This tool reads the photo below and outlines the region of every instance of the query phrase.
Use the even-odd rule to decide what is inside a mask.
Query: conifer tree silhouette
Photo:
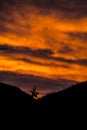
[[[37,98],[37,95],[40,93],[36,91],[36,85],[34,85],[33,89],[29,92],[31,92],[31,95],[33,98]]]

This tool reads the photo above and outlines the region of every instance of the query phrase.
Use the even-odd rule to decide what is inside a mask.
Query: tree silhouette
[[[37,98],[37,95],[40,93],[36,91],[36,85],[34,85],[33,89],[29,92],[31,92],[31,95],[33,98]]]

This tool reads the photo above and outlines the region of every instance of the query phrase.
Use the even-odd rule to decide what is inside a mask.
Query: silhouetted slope
[[[25,121],[26,123],[25,128],[28,124],[29,126],[27,127],[29,127],[34,118],[36,113],[35,110],[35,105],[36,101],[28,94],[24,92],[20,89],[14,86],[8,85],[9,84],[0,83],[0,125],[3,124],[4,124],[2,128],[5,126],[6,126],[7,129],[7,125],[5,125],[7,123],[10,127],[12,126],[11,130],[12,129],[15,127],[17,127],[14,129],[17,129],[19,124],[20,127],[19,130],[23,125]],[[30,120],[30,124],[29,122]]]
[[[47,125],[52,126],[53,123],[53,129],[56,126],[59,130],[59,125],[62,129],[63,124],[64,123],[66,123],[66,126],[64,124],[64,128],[68,128],[66,127],[67,126],[71,125],[70,128],[76,124],[79,119],[81,121],[86,118],[87,109],[86,104],[87,106],[87,82],[83,82],[75,85],[60,92],[50,94],[46,96],[41,99],[37,100],[31,99],[33,98],[29,95],[20,90],[19,88],[12,86],[6,84],[0,83],[0,118],[2,113],[2,117],[1,120],[4,116],[4,120],[3,122],[7,121],[10,116],[9,122],[13,119],[13,120],[16,119],[13,123],[16,127],[17,129],[17,123],[19,126],[19,121],[21,121],[20,127],[21,126],[22,126],[25,121],[26,123],[25,127],[26,125],[29,129],[31,125],[31,128],[36,127],[35,123],[37,123],[38,127],[37,128],[41,125],[42,127],[44,126],[46,127]],[[5,105],[5,107],[2,107],[3,102]],[[14,104],[14,106],[13,107],[10,105]],[[1,111],[1,106],[2,108],[2,110]],[[33,122],[33,126],[32,124],[32,121]],[[80,125],[80,124],[81,123],[77,124]],[[60,125],[61,123],[62,125]],[[12,107],[9,107],[10,106]],[[9,114],[10,112],[10,115]],[[40,128],[41,130],[41,127]]]
[[[62,101],[69,101],[69,99],[74,100],[75,98],[75,100],[79,99],[77,100],[82,99],[83,101],[83,99],[85,100],[87,96],[87,82],[81,82],[83,83],[79,83],[62,91],[46,95],[46,96],[41,99],[38,99],[40,100],[36,102],[30,95],[24,92],[20,89],[14,86],[8,85],[9,84],[0,83],[0,101],[4,101],[14,103],[14,102],[19,103],[23,103],[27,104],[25,103],[29,104],[30,102],[32,103],[33,101],[33,105],[35,102],[35,105],[41,103],[45,105],[52,104],[52,103],[56,105],[58,103]]]
[[[43,99],[47,99],[52,97],[53,98],[61,98],[59,97],[64,98],[62,97],[66,98],[64,97],[70,97],[75,98],[73,97],[77,98],[80,97],[78,98],[82,97],[80,98],[87,97],[87,82],[82,82],[80,83],[79,83],[68,88],[62,91],[61,91],[47,95],[44,97],[43,98]]]
[[[24,92],[20,89],[14,86],[8,85],[9,84],[0,83],[0,103],[4,103],[5,105],[5,103],[18,104],[32,104],[33,100],[31,96]]]
[[[62,114],[69,113],[67,112],[72,111],[72,113],[70,113],[71,116],[73,112],[76,113],[78,113],[79,109],[81,111],[84,107],[84,112],[86,107],[87,101],[87,82],[81,82],[83,83],[79,83],[73,86],[62,91],[56,93],[50,94],[44,97],[40,100],[38,101],[39,103],[38,102],[39,106],[39,108],[44,114],[44,112],[48,114],[46,115],[51,114],[60,114],[60,113]]]

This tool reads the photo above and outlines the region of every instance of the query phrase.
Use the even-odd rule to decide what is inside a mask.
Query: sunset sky
[[[85,81],[87,80],[87,0],[0,0],[0,82],[8,83],[16,86],[27,92],[31,90],[33,85],[36,84],[38,90],[42,93],[48,93],[58,91],[70,86],[75,83]]]

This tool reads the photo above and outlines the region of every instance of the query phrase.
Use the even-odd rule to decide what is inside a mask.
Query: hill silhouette
[[[5,105],[5,103],[16,104],[32,104],[33,100],[33,98],[28,94],[24,92],[19,88],[14,86],[2,83],[0,83],[0,103],[4,103]]]
[[[61,110],[63,108],[67,110],[68,109],[74,108],[72,109],[74,110],[75,108],[75,110],[83,106],[84,107],[86,106],[87,96],[87,82],[81,82],[83,83],[79,83],[68,88],[62,91],[61,91],[47,95],[40,100],[39,102],[42,104],[41,106],[43,109],[45,105],[46,106],[45,110],[49,112],[49,111],[53,112],[51,111],[56,111],[56,113],[59,108]]]
[[[64,91],[61,91],[54,93],[49,94],[45,96],[37,101],[34,99],[28,94],[24,92],[19,88],[14,86],[3,83],[0,83],[0,102],[16,103],[23,104],[29,104],[33,102],[34,105],[34,102],[38,104],[42,102],[43,104],[47,106],[48,104],[53,105],[53,104],[58,105],[56,104],[62,101],[65,101],[65,99],[67,103],[70,99],[74,101],[75,99],[75,101],[77,100],[84,99],[84,101],[87,97],[87,82],[81,82],[83,83],[79,83],[63,90]]]
[[[75,125],[75,121],[77,125],[77,120],[81,120],[81,122],[84,118],[85,120],[87,108],[86,106],[87,102],[87,82],[83,82],[75,85],[62,91],[46,95],[42,99],[36,100],[31,97],[31,96],[24,92],[20,89],[14,86],[8,85],[9,84],[0,83],[0,114],[2,113],[3,116],[6,121],[8,120],[8,117],[10,117],[10,122],[11,120],[16,118],[15,124],[13,125],[17,125],[17,120],[19,123],[19,120],[24,122],[25,121],[29,124],[28,129],[30,126],[29,121],[30,119],[30,123],[33,122],[33,124],[37,122],[39,124],[40,122],[43,126],[43,122],[46,127],[46,123],[50,125],[52,121],[53,126],[57,120],[59,124],[58,124],[57,128],[58,128],[60,123],[62,122],[62,123],[71,121],[72,125]],[[32,129],[33,127],[35,125],[32,125]],[[22,125],[22,124],[23,123],[19,124]],[[10,112],[10,116],[9,114]],[[73,119],[74,117],[74,121]],[[5,123],[5,120],[4,121]]]
[[[65,129],[67,128],[71,129],[71,126],[74,130],[76,127],[77,126],[81,126],[83,121],[85,123],[87,116],[87,82],[81,82],[83,83],[79,83],[73,86],[62,91],[50,94],[44,97],[37,102],[39,102],[38,105],[38,110],[37,108],[38,112],[36,112],[41,114],[40,118],[42,118],[42,117],[46,119],[47,123],[52,126],[53,123],[53,126],[59,129],[60,126],[60,128],[64,127]],[[64,126],[62,125],[65,124]],[[83,126],[84,128],[84,125]]]

